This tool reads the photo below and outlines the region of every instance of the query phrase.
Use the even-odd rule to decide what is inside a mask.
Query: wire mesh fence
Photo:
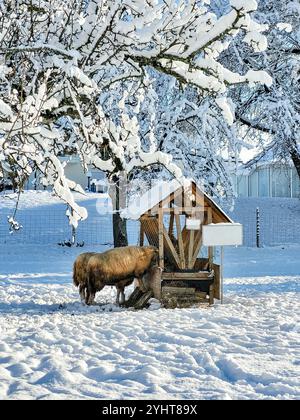
[[[260,245],[265,246],[271,246],[285,244],[300,244],[300,200],[292,199],[247,199],[237,199],[235,209],[230,215],[234,221],[242,223],[244,230],[244,246],[255,247],[257,240],[257,210],[259,206],[260,222]],[[51,209],[43,208],[18,210],[17,221],[23,226],[21,230],[13,234],[9,234],[9,226],[7,219],[8,212],[0,211],[0,244],[12,243],[31,244],[57,244],[70,241],[72,237],[72,229],[62,207],[51,207]],[[90,210],[88,219],[80,223],[76,232],[76,242],[88,245],[104,245],[113,246],[112,216],[108,214],[100,214],[95,210]],[[129,243],[133,245],[138,244],[139,238],[139,221],[128,221],[127,227]]]
[[[34,211],[20,210],[17,215],[17,219],[22,228],[18,231],[13,233],[9,233],[9,225],[6,218],[0,218],[0,244],[10,243],[33,244],[63,244],[72,240],[72,229],[66,216],[63,211]],[[86,220],[80,223],[76,231],[76,243],[90,245],[113,245],[112,216],[108,215],[103,216],[99,215],[92,215]],[[128,221],[128,238],[130,244],[136,244],[139,237],[139,226],[138,222]]]
[[[241,198],[236,200],[235,208],[231,215],[234,221],[243,224],[244,238],[244,246],[252,247],[256,247],[257,243],[257,231],[259,231],[259,241],[260,246],[272,246],[288,244],[300,244],[300,199],[272,198]],[[257,214],[259,214],[259,230],[257,227]]]

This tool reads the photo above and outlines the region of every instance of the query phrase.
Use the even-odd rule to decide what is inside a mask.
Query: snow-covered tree
[[[69,218],[75,227],[78,221],[87,217],[86,211],[75,203],[72,191],[81,189],[64,176],[64,168],[58,156],[67,150],[71,150],[79,155],[85,168],[91,165],[104,171],[118,184],[120,173],[130,174],[135,168],[146,167],[158,163],[163,165],[175,176],[180,178],[182,172],[172,161],[171,156],[159,150],[157,146],[160,140],[155,137],[157,121],[150,118],[149,131],[146,142],[142,142],[139,114],[141,105],[146,99],[152,83],[149,73],[151,69],[175,78],[181,85],[191,85],[204,94],[213,95],[225,118],[232,121],[232,113],[226,98],[227,87],[235,84],[260,83],[271,86],[271,77],[263,70],[255,71],[250,68],[245,72],[239,73],[221,64],[220,57],[239,33],[243,34],[243,41],[258,51],[266,49],[266,38],[262,33],[265,28],[251,19],[251,14],[257,7],[255,0],[231,0],[229,10],[222,15],[213,14],[208,0],[91,0],[66,2],[62,0],[3,0],[0,6],[0,176],[14,168],[21,180],[37,168],[43,175],[44,185],[53,185],[54,192],[70,206]]]
[[[141,108],[139,118],[141,119],[140,128],[142,141],[151,133],[151,122],[149,125],[149,119],[156,121],[155,125],[154,138],[158,138],[157,149],[173,156],[173,160],[182,170],[184,176],[194,178],[210,195],[220,198],[224,196],[227,200],[233,197],[234,192],[231,178],[228,173],[228,158],[237,156],[239,142],[234,125],[225,119],[221,110],[213,97],[199,93],[194,87],[181,88],[176,79],[169,76],[155,74],[155,81],[152,85],[152,92],[148,92],[147,99]],[[155,179],[170,178],[165,169],[154,165],[146,173],[142,173],[138,170],[133,174],[133,178],[138,180],[132,188],[145,188],[141,180],[147,180],[148,187]]]
[[[241,126],[241,132],[255,140],[261,148],[261,157],[268,151],[272,150],[274,156],[279,158],[292,160],[300,176],[300,59],[300,6],[299,1],[274,0],[274,1],[261,0],[255,17],[261,24],[266,25],[266,35],[268,39],[268,47],[264,54],[257,54],[247,48],[236,48],[235,40],[227,52],[231,56],[223,57],[224,64],[228,63],[235,68],[238,68],[240,72],[244,72],[251,67],[257,70],[266,69],[273,79],[273,84],[269,86],[244,86],[240,88],[233,89],[232,94],[233,99],[236,104],[236,117]]]

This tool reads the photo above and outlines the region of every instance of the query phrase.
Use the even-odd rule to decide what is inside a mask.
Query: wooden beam
[[[212,278],[209,272],[189,272],[191,273],[185,272],[171,272],[173,273],[164,272],[162,275],[162,280],[207,280]]]
[[[214,287],[212,284],[209,289],[209,305],[213,305],[214,303]]]
[[[203,207],[166,207],[160,208],[156,205],[152,210],[146,213],[142,216],[141,215],[141,219],[147,217],[156,217],[158,214],[160,209],[162,209],[165,214],[170,214],[174,213],[181,214],[191,214],[194,212],[198,213],[198,212],[202,213],[208,210],[210,207],[207,206]]]
[[[214,297],[219,300],[221,300],[221,277],[220,266],[215,264],[213,265],[214,275]]]
[[[174,213],[171,213],[170,216],[169,232],[169,234],[170,238],[172,234],[173,236],[174,224]]]
[[[165,207],[164,209],[163,207],[163,212],[167,214],[170,213],[180,214],[184,214],[186,213],[190,214],[194,213],[207,211],[210,208],[208,207],[175,207],[169,208],[171,207]]]
[[[176,250],[170,238],[166,229],[163,224],[163,234],[164,238],[166,241],[168,245],[173,257],[174,257],[176,263],[180,268],[180,260]]]
[[[140,223],[140,246],[144,246],[144,227],[142,221]]]
[[[194,252],[192,260],[192,265],[194,268],[195,263],[201,248],[202,242],[202,226],[201,228],[197,233],[195,240],[195,245]]]
[[[179,248],[180,266],[181,269],[185,269],[186,268],[185,259],[184,247],[182,235],[180,220],[180,218],[179,214],[175,214],[176,225],[178,244]]]
[[[213,257],[214,259],[213,252],[213,247],[208,247],[208,253],[209,265],[209,269],[212,270],[213,262]],[[212,210],[210,207],[207,212],[207,224],[211,224],[213,220]]]
[[[163,214],[162,209],[159,209],[158,220],[159,230],[158,228],[159,244],[159,266],[163,271],[164,269],[164,236],[163,231],[164,227],[163,222]]]
[[[173,205],[176,199],[181,194],[182,194],[183,187],[181,186],[180,185],[176,191],[172,193],[160,202],[153,207],[150,211],[153,214],[157,213],[160,208],[165,208],[165,206],[169,206],[172,202]]]
[[[193,254],[194,248],[194,241],[195,231],[191,229],[189,239],[188,257],[188,269],[192,269],[193,267],[192,263],[194,252]]]

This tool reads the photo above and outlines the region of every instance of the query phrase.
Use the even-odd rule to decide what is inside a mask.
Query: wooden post
[[[193,230],[190,231],[189,239],[190,243],[189,241],[188,256],[188,269],[192,269],[193,268],[192,264],[194,251],[194,241],[195,231]]]
[[[179,253],[181,269],[185,269],[186,265],[185,264],[185,257],[183,241],[182,236],[180,220],[180,216],[177,212],[177,214],[175,214],[176,226],[178,243],[179,249]]]
[[[224,270],[224,248],[222,245],[221,250],[221,259],[220,276],[220,281],[221,299],[221,304],[223,304],[224,298],[223,290]]]
[[[180,257],[179,257],[171,239],[169,236],[167,231],[163,225],[163,234],[164,240],[168,246],[171,253],[178,267],[180,267]]]
[[[170,215],[169,233],[169,236],[172,237],[174,228],[174,212],[171,212]]]
[[[140,225],[140,246],[144,246],[144,230],[143,223],[141,220]]]
[[[163,209],[161,208],[160,207],[158,213],[158,217],[159,233],[158,231],[159,237],[159,266],[163,271],[164,269],[164,236],[163,229],[164,231],[163,218]]]
[[[196,236],[195,240],[195,244],[194,253],[192,261],[192,267],[194,267],[196,261],[202,245],[202,226]]]
[[[208,255],[209,265],[209,269],[212,270],[214,254],[213,256],[213,247],[208,247]],[[212,209],[210,208],[208,208],[207,213],[207,223],[210,224],[212,223]]]
[[[257,248],[260,248],[260,210],[258,207],[256,210],[256,244]]]
[[[214,287],[212,284],[209,289],[209,304],[212,305],[214,304]]]

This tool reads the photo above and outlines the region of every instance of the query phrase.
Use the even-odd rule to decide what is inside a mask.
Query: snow
[[[122,217],[134,220],[138,220],[142,215],[169,196],[171,194],[181,187],[182,183],[175,179],[171,181],[165,181],[157,182],[152,188],[147,191],[141,196],[135,197],[129,204],[127,208],[122,211]],[[188,186],[190,185],[190,181],[186,180]],[[185,184],[183,180],[183,185]]]
[[[291,33],[293,30],[293,28],[291,24],[282,22],[280,24],[279,22],[276,26],[280,31],[284,31],[288,33]]]
[[[230,2],[231,6],[238,10],[243,10],[247,12],[256,10],[257,8],[257,2],[254,0],[246,0],[248,1],[242,0],[230,0]]]
[[[6,104],[1,98],[0,100],[0,113],[4,115],[6,117],[11,117],[13,116],[13,112],[8,104]]]
[[[183,128],[174,131],[175,126],[186,126],[173,120],[171,127],[162,123],[159,114],[155,116],[153,110],[159,99],[156,95],[161,89],[169,104],[160,108],[172,113],[172,98],[164,87],[159,88],[161,75],[168,76],[181,85],[178,94],[182,102],[185,98],[181,86],[188,84],[208,94],[225,94],[230,85],[237,83],[270,83],[270,78],[263,70],[243,76],[238,72],[229,71],[222,63],[221,55],[229,46],[239,32],[250,33],[246,41],[256,48],[266,46],[266,39],[261,34],[266,26],[253,22],[250,16],[257,5],[254,0],[232,0],[230,12],[226,6],[213,14],[214,7],[207,7],[208,1],[192,3],[184,0],[168,2],[154,1],[148,9],[142,1],[129,1],[126,5],[119,0],[110,7],[96,8],[97,2],[91,2],[82,15],[82,2],[68,4],[57,0],[52,8],[40,9],[17,3],[13,15],[5,2],[1,16],[2,21],[0,37],[4,42],[1,58],[5,62],[5,54],[9,53],[11,58],[7,66],[0,66],[0,75],[2,82],[2,98],[0,102],[0,114],[5,117],[0,126],[1,136],[13,140],[0,145],[1,171],[17,171],[16,178],[25,180],[35,169],[42,174],[44,184],[53,187],[56,194],[70,207],[69,218],[71,224],[76,228],[79,222],[86,219],[87,213],[74,201],[70,184],[64,173],[64,168],[57,157],[64,151],[77,151],[84,167],[93,166],[106,172],[110,175],[120,171],[131,176],[133,170],[160,164],[177,178],[182,176],[181,169],[172,161],[172,153],[166,153],[164,143],[175,138]],[[16,45],[7,44],[5,35],[10,28],[20,28]],[[223,101],[221,111],[230,125],[233,121],[228,104]],[[13,65],[21,52],[27,64],[24,68]],[[16,89],[25,72],[27,82],[22,89]],[[182,143],[171,141],[181,154],[185,153]],[[204,102],[199,108],[213,119]],[[161,131],[159,124],[169,133],[166,139]],[[229,143],[227,132],[234,133],[226,126],[224,135]],[[213,165],[218,164],[219,154],[215,153]],[[196,59],[199,55],[202,64],[198,67]],[[18,161],[17,169],[10,167]],[[180,117],[177,111],[174,116]]]
[[[222,111],[223,116],[224,118],[230,126],[233,125],[234,121],[234,116],[227,99],[226,97],[219,97],[221,98],[216,98],[216,102]]]
[[[259,71],[249,70],[244,77],[245,77],[245,81],[246,79],[249,83],[251,87],[252,86],[257,83],[265,84],[268,88],[269,87],[271,86],[273,82],[272,78],[267,72],[263,71]]]
[[[72,284],[72,265],[78,253],[91,251],[102,252],[107,246],[86,246],[82,248],[71,248],[40,244],[23,243],[19,241],[2,245],[0,260],[0,399],[139,399],[176,399],[300,399],[299,332],[300,311],[299,302],[300,280],[299,245],[257,249],[228,247],[225,251],[225,305],[218,304],[208,309],[198,308],[165,310],[153,299],[149,310],[135,311],[115,307],[115,289],[107,288],[97,295],[98,306],[86,307],[81,305],[78,292]],[[20,207],[25,211],[33,213],[58,206],[63,210],[62,203],[49,192],[29,191],[21,196]],[[76,198],[91,212],[101,194],[77,194]],[[16,195],[0,194],[0,207],[4,216],[13,207]]]
[[[71,282],[72,263],[79,250],[40,246],[7,246],[2,250],[0,269],[0,399],[132,399],[136,398],[155,399],[300,399],[299,332],[300,309],[299,304],[299,262],[294,258],[300,253],[300,246],[258,250],[243,248],[230,248],[226,252],[225,304],[206,309],[197,308],[166,310],[154,302],[149,310],[137,311],[119,309],[113,304],[115,292],[108,287],[97,296],[99,306],[88,308],[81,305],[78,294]],[[277,274],[265,273],[269,260],[273,260],[272,269]],[[253,272],[253,260],[258,261]],[[297,262],[293,268],[291,261]]]

